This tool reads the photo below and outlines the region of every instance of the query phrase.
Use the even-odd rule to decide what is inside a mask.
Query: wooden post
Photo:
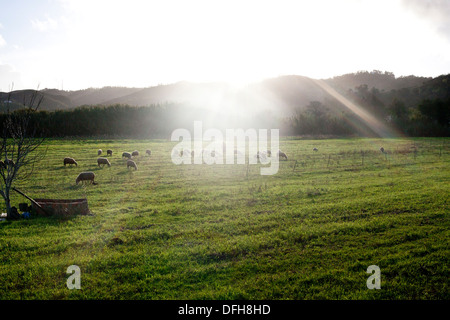
[[[12,187],[12,191],[13,190],[20,194],[29,200],[35,205],[39,208],[45,213],[48,214],[38,203],[28,196],[14,187]]]

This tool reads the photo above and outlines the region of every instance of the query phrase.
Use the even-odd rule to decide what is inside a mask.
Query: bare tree
[[[25,92],[23,99],[23,108],[12,112],[9,107],[11,103],[11,92],[9,92],[6,100],[1,99],[1,103],[6,104],[5,112],[1,114],[0,131],[0,158],[3,162],[3,165],[0,161],[0,194],[5,201],[8,219],[12,219],[17,218],[12,210],[10,198],[10,192],[15,182],[26,179],[31,176],[35,164],[44,156],[46,151],[36,150],[41,146],[45,139],[44,135],[39,135],[37,122],[33,123],[32,114],[36,112],[43,100],[43,96],[36,90],[31,93],[28,102]]]

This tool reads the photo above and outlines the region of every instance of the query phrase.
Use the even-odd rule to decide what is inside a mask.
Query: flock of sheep
[[[95,172],[82,172],[77,176],[76,181],[76,185],[80,182],[85,182],[91,183],[95,185],[96,184],[94,180],[95,178]],[[136,150],[131,153],[125,151],[122,155],[122,158],[126,158],[128,159],[126,163],[127,169],[132,168],[138,170],[136,163],[132,160],[132,156],[133,157],[139,156],[139,151]],[[104,157],[100,157],[103,152],[100,148],[97,153],[99,157],[97,159],[97,165],[100,167],[104,167],[106,164],[109,168],[111,165],[108,159]],[[63,161],[64,166],[69,165],[73,165],[77,166],[78,164],[76,160],[70,157],[65,157]],[[107,156],[112,156],[113,151],[109,149],[107,151]],[[151,154],[151,150],[146,150],[146,154],[150,156]]]
[[[76,181],[77,186],[79,182],[87,182],[95,185],[97,183],[94,181],[95,177],[95,172],[82,172],[77,176]],[[128,159],[126,163],[127,169],[132,168],[138,171],[137,164],[132,160],[132,156],[133,157],[139,156],[139,151],[136,150],[131,153],[127,152],[122,152],[122,158],[126,158]],[[97,164],[99,167],[103,167],[106,165],[110,168],[111,164],[107,158],[103,157],[98,157],[97,160]],[[73,165],[77,166],[78,164],[76,160],[70,157],[65,157],[63,161],[64,166],[69,165]],[[258,152],[256,156],[258,159],[267,156],[271,156],[271,151],[267,149],[267,152]],[[286,161],[288,158],[285,152],[279,150],[277,154],[279,158],[284,158]],[[176,151],[182,156],[185,151],[191,153],[191,156],[194,156],[194,151],[190,152],[187,150],[180,151]],[[109,149],[107,151],[107,156],[112,156],[113,151]],[[97,151],[98,156],[101,156],[103,152],[101,148]],[[151,154],[151,150],[146,150],[146,154],[150,156]],[[213,150],[210,155],[214,157],[215,153]],[[239,151],[235,150],[236,155]]]
[[[178,155],[182,157],[185,154],[191,154],[191,157],[194,157],[195,151],[193,150],[191,151],[187,149],[181,150],[174,149],[172,152],[173,155]],[[257,159],[269,157],[271,156],[271,151],[267,149],[267,152],[259,152],[259,150],[255,156]],[[215,157],[216,153],[214,150],[208,150],[204,149],[206,150],[201,150],[205,156],[206,153],[208,156]],[[277,154],[279,158],[284,158],[286,161],[288,158],[285,152],[279,150]],[[235,155],[239,154],[243,154],[238,150],[234,150]],[[219,157],[220,155],[221,154],[217,154]],[[225,147],[224,149],[224,154],[225,152]]]

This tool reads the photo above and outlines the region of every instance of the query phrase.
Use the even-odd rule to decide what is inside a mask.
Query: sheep
[[[96,183],[94,182],[95,174],[96,173],[90,172],[81,172],[76,179],[77,186],[80,181],[83,183],[85,181],[91,181],[89,182],[95,185]]]
[[[380,147],[380,151],[383,153],[385,153],[385,151],[384,147]]]
[[[98,155],[99,157],[102,153],[102,149],[99,149],[98,151]]]
[[[123,152],[122,157],[122,158],[126,158],[130,159],[131,158],[131,154],[128,152]]]
[[[107,158],[103,158],[101,157],[97,159],[98,166],[100,167],[101,165],[105,166],[103,165],[108,165],[109,168],[111,165],[108,159]]]
[[[139,152],[136,150],[132,152],[132,156],[134,157],[135,156],[139,156]]]
[[[77,161],[76,163],[75,159],[69,157],[65,157],[63,161],[65,167],[67,163],[68,164],[69,164],[70,167],[73,163],[74,164],[77,166]]]
[[[317,152],[319,150],[315,147],[314,146],[313,151]]]
[[[151,153],[151,150],[147,149],[146,151],[146,155],[147,153],[150,157]]]
[[[107,152],[107,156],[110,156],[108,155],[112,156],[112,150],[108,149]]]
[[[127,163],[127,169],[131,167],[135,168],[135,170],[137,170],[137,166],[135,162],[132,160],[128,160]]]
[[[278,152],[278,156],[281,157],[286,158],[284,159],[288,160],[288,158],[286,154],[280,150]]]
[[[266,153],[267,152],[260,152],[258,151],[255,157],[258,159],[262,159],[265,160],[267,156]]]

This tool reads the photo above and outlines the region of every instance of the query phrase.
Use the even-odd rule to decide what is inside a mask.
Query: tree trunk
[[[9,194],[9,191],[7,191],[5,195],[5,199],[7,214],[7,219],[16,219],[20,218],[20,215],[18,213],[17,209],[14,210],[11,206]]]

